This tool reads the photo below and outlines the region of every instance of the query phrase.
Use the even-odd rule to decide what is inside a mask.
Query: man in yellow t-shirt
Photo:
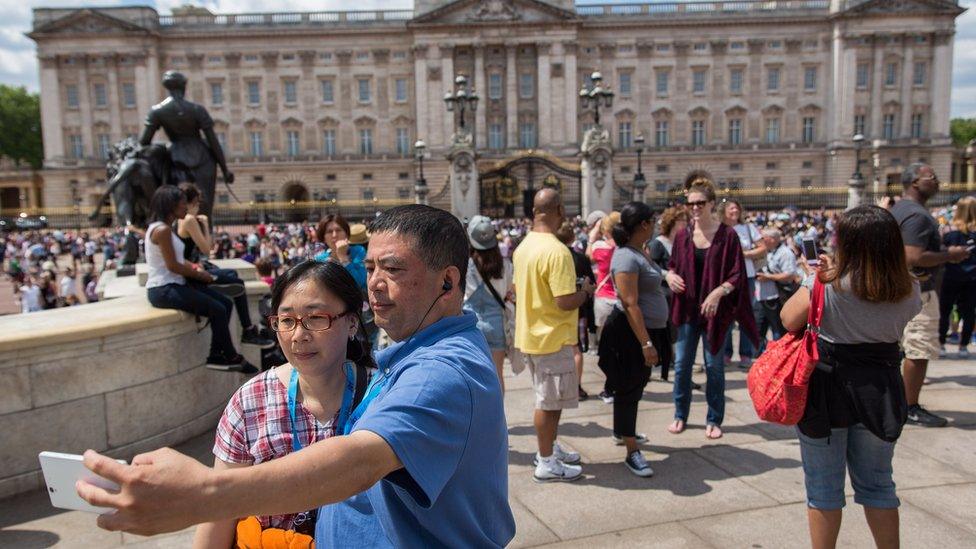
[[[562,409],[578,407],[578,379],[574,364],[572,348],[577,342],[578,309],[595,289],[591,282],[584,279],[578,288],[571,252],[554,234],[566,217],[560,198],[555,189],[547,188],[536,193],[533,203],[533,229],[516,249],[513,256],[516,303],[515,346],[523,353],[532,376],[536,399],[534,421],[539,448],[534,479],[539,482],[576,480],[582,476],[579,453],[562,450],[556,439]]]

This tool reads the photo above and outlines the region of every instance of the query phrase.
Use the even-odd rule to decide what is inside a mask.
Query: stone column
[[[299,85],[300,92],[299,107],[304,123],[302,141],[302,151],[314,154],[322,151],[322,147],[315,145],[319,142],[318,131],[318,126],[315,122],[316,118],[315,114],[318,106],[322,101],[319,85],[314,73],[314,68],[318,54],[313,50],[302,50],[297,53],[301,63],[301,79]]]
[[[884,48],[879,37],[874,37],[874,64],[873,79],[871,83],[871,93],[872,99],[871,103],[870,135],[873,139],[882,137],[882,108],[884,87]]]
[[[152,105],[149,90],[149,80],[156,77],[150,75],[147,67],[148,59],[145,54],[134,54],[132,57],[134,66],[136,101],[137,112],[139,116],[144,116],[149,110]],[[139,127],[143,121],[139,119]]]
[[[78,76],[79,110],[80,110],[81,126],[79,130],[82,139],[83,147],[83,156],[90,157],[96,156],[94,152],[96,148],[94,142],[93,131],[93,120],[91,100],[92,92],[88,78],[88,67],[89,61],[88,56],[82,56],[76,59],[76,63],[79,67]]]
[[[237,52],[229,52],[223,55],[228,68],[226,81],[225,100],[228,111],[229,135],[227,135],[227,149],[233,150],[249,151],[246,134],[244,127],[244,110],[243,105],[244,101],[240,71],[241,54]],[[225,150],[225,155],[229,154],[229,150]]]
[[[913,91],[914,49],[910,43],[913,37],[908,35],[902,35],[903,47],[903,62],[901,82],[900,104],[901,108],[900,117],[900,136],[904,138],[910,138],[912,134],[911,131],[911,119],[913,111]]]
[[[454,68],[454,46],[449,44],[443,44],[439,46],[441,58],[441,71],[444,88],[444,92],[453,91],[455,86],[454,81],[456,75]],[[440,110],[443,114],[442,131],[443,140],[441,142],[441,146],[448,147],[451,145],[449,137],[454,133],[455,123],[454,113],[448,113],[445,106],[441,100],[440,105]]]
[[[863,176],[859,178],[853,177],[848,180],[848,196],[847,209],[853,208],[865,203],[865,181]]]
[[[121,102],[118,78],[117,62],[118,58],[116,54],[109,54],[104,57],[104,62],[107,68],[107,98],[110,111],[110,140],[115,141],[122,138],[122,130],[120,106]]]
[[[580,86],[577,80],[578,67],[576,54],[577,50],[576,42],[563,42],[564,62],[564,91],[565,95],[564,126],[564,143],[570,145],[578,142],[578,113],[579,101],[578,94]]]
[[[946,31],[935,35],[935,48],[932,71],[932,83],[931,87],[932,107],[929,133],[933,139],[947,139],[949,135],[950,107],[953,56],[953,32]]]
[[[518,148],[518,123],[517,100],[517,83],[516,56],[518,45],[514,44],[510,44],[506,46],[506,67],[505,90],[506,108],[507,148],[511,149]]]
[[[162,71],[160,70],[159,55],[155,48],[150,48],[147,53],[148,87],[149,106],[154,105],[163,99],[161,79],[162,77]]]
[[[551,43],[540,43],[536,45],[537,57],[537,78],[538,82],[536,95],[539,131],[538,148],[549,148],[553,145],[552,122],[552,88],[550,78],[551,65],[550,56]]]
[[[427,77],[427,65],[426,57],[428,49],[427,45],[419,44],[413,47],[415,94],[414,102],[416,110],[415,116],[418,139],[427,140],[431,139],[429,125],[431,114],[429,111],[428,98],[428,91],[429,83]]]
[[[612,151],[609,132],[601,125],[588,131],[584,137],[581,149],[582,157],[581,163],[582,181],[581,212],[584,217],[596,210],[610,212],[613,208],[613,186]]]
[[[857,58],[854,40],[844,37],[839,27],[835,27],[831,43],[831,68],[829,85],[826,97],[827,129],[827,140],[831,147],[835,147],[847,142],[853,132],[854,96],[856,85],[856,68]]]
[[[40,57],[40,93],[41,127],[42,131],[45,166],[55,161],[59,162],[65,157],[64,138],[61,124],[63,115],[61,107],[60,84],[58,76],[58,56],[46,55]],[[80,95],[83,90],[78,90]]]
[[[481,100],[475,115],[475,147],[478,148],[486,149],[488,144],[487,139],[487,129],[486,114],[488,109],[487,92],[487,78],[484,66],[484,47],[477,43],[474,47],[475,65],[473,78],[474,82],[475,92]]]
[[[460,219],[470,218],[480,213],[480,199],[479,178],[473,145],[470,132],[460,135],[455,135],[451,138],[453,142],[447,157],[450,164],[449,172],[451,200],[451,212]]]

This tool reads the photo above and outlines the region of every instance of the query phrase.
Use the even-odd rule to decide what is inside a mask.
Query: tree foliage
[[[20,163],[26,163],[36,169],[41,168],[43,157],[39,96],[35,93],[30,93],[23,87],[16,87],[0,84],[0,156],[6,156]]]
[[[950,132],[954,145],[961,147],[966,146],[971,140],[976,139],[976,118],[957,118],[950,121]]]

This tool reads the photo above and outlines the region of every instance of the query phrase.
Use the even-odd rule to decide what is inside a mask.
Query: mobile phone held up
[[[102,514],[113,512],[113,508],[97,507],[86,502],[77,494],[75,485],[78,480],[83,480],[88,483],[112,491],[118,491],[119,485],[96,474],[85,467],[81,455],[68,454],[46,451],[39,454],[39,459],[52,506],[59,508]],[[123,460],[118,460],[122,464],[127,463]]]
[[[819,251],[817,247],[815,239],[810,239],[804,238],[801,242],[802,252],[808,265],[812,267],[819,267],[820,263],[819,256]]]

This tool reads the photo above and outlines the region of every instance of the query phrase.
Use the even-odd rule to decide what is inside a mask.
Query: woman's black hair
[[[154,193],[150,201],[150,205],[151,221],[155,221],[166,222],[168,217],[172,216],[180,202],[185,199],[184,194],[177,185],[161,185]]]
[[[653,210],[645,202],[632,201],[623,206],[620,212],[620,222],[614,225],[612,229],[612,236],[617,246],[621,247],[626,246],[632,237],[634,232],[642,222],[653,219]]]
[[[376,368],[371,352],[371,348],[365,330],[361,313],[363,306],[363,295],[355,280],[342,265],[333,261],[320,262],[312,260],[307,260],[290,269],[276,279],[272,289],[271,314],[276,314],[288,289],[298,282],[308,279],[314,280],[323,288],[337,297],[345,304],[347,313],[356,316],[358,323],[357,335],[347,343],[346,358],[361,367]]]

